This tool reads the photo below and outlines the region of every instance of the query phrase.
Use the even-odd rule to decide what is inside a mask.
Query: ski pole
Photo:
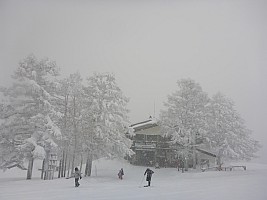
[[[142,184],[145,176],[145,174],[142,178],[141,182],[140,183],[139,187],[141,187]]]

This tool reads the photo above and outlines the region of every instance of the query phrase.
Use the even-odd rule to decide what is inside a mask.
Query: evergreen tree
[[[254,140],[250,137],[252,131],[246,128],[244,121],[237,112],[234,107],[233,101],[227,98],[223,95],[221,93],[217,93],[212,99],[209,107],[210,109],[209,126],[210,130],[209,137],[209,142],[210,146],[217,154],[218,164],[220,164],[225,160],[249,160],[254,157],[256,153],[260,146],[258,142]]]

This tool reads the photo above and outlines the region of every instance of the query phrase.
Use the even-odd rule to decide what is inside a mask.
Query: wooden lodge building
[[[130,158],[130,162],[135,165],[148,166],[171,167],[182,167],[187,168],[193,167],[192,153],[188,153],[185,157],[185,148],[178,144],[173,145],[170,139],[162,136],[161,129],[156,120],[150,117],[148,120],[134,124],[130,126],[134,132],[134,136],[129,137],[133,140],[132,149],[136,154]],[[201,148],[200,148],[201,145],[196,148],[197,164],[202,165],[206,164],[207,165],[211,164],[215,164],[216,159],[216,155],[212,153]],[[198,142],[201,143],[201,140]]]

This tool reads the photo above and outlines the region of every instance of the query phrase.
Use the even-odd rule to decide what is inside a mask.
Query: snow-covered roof
[[[196,150],[204,154],[214,157],[216,157],[216,154],[213,153],[209,151],[203,149],[197,148],[196,149]]]
[[[142,122],[136,123],[131,125],[130,127],[134,129],[135,133],[137,131],[146,129],[151,128],[157,126],[158,126],[157,121],[155,118],[151,118],[147,120]]]

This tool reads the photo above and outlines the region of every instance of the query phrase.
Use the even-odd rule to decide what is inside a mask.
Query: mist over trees
[[[24,59],[19,65],[13,76],[13,86],[6,88],[2,87],[0,91],[4,97],[0,105],[0,169],[9,169],[15,167],[23,169],[28,169],[27,178],[31,179],[33,164],[35,159],[44,159],[43,167],[47,169],[50,154],[55,153],[60,161],[58,177],[70,177],[77,165],[81,167],[85,164],[85,176],[91,176],[92,163],[93,159],[104,157],[112,158],[116,157],[123,158],[127,155],[131,156],[133,152],[131,148],[132,141],[125,136],[130,124],[127,106],[128,100],[118,86],[114,75],[107,73],[95,73],[84,80],[78,72],[64,78],[60,77],[60,70],[55,63],[47,59],[38,60],[32,55]],[[192,156],[194,169],[196,165],[196,150],[200,138],[204,146],[217,154],[218,164],[229,159],[242,159],[249,160],[254,157],[260,146],[258,142],[251,138],[251,131],[246,126],[244,121],[235,109],[233,101],[227,98],[223,94],[219,93],[210,98],[207,93],[203,91],[200,85],[191,79],[182,79],[177,82],[178,89],[173,94],[169,95],[164,109],[160,114],[160,123],[164,136],[171,138],[173,144],[177,144],[183,147],[185,156]],[[27,160],[29,166],[23,166]],[[44,179],[49,175],[44,174]]]
[[[161,111],[160,116],[162,131],[165,135],[171,137],[173,144],[178,144],[184,147],[187,151],[185,156],[189,156],[189,153],[193,158],[193,166],[195,169],[196,161],[196,147],[198,146],[197,141],[201,138],[201,145],[215,153],[217,157],[218,164],[220,164],[227,160],[249,160],[255,157],[255,154],[260,147],[259,143],[251,138],[251,132],[245,125],[244,121],[235,109],[233,101],[227,98],[221,93],[216,94],[211,98],[204,92],[199,84],[190,79],[182,79],[177,82],[178,89],[173,94],[169,95],[167,101],[164,105],[165,109]]]

